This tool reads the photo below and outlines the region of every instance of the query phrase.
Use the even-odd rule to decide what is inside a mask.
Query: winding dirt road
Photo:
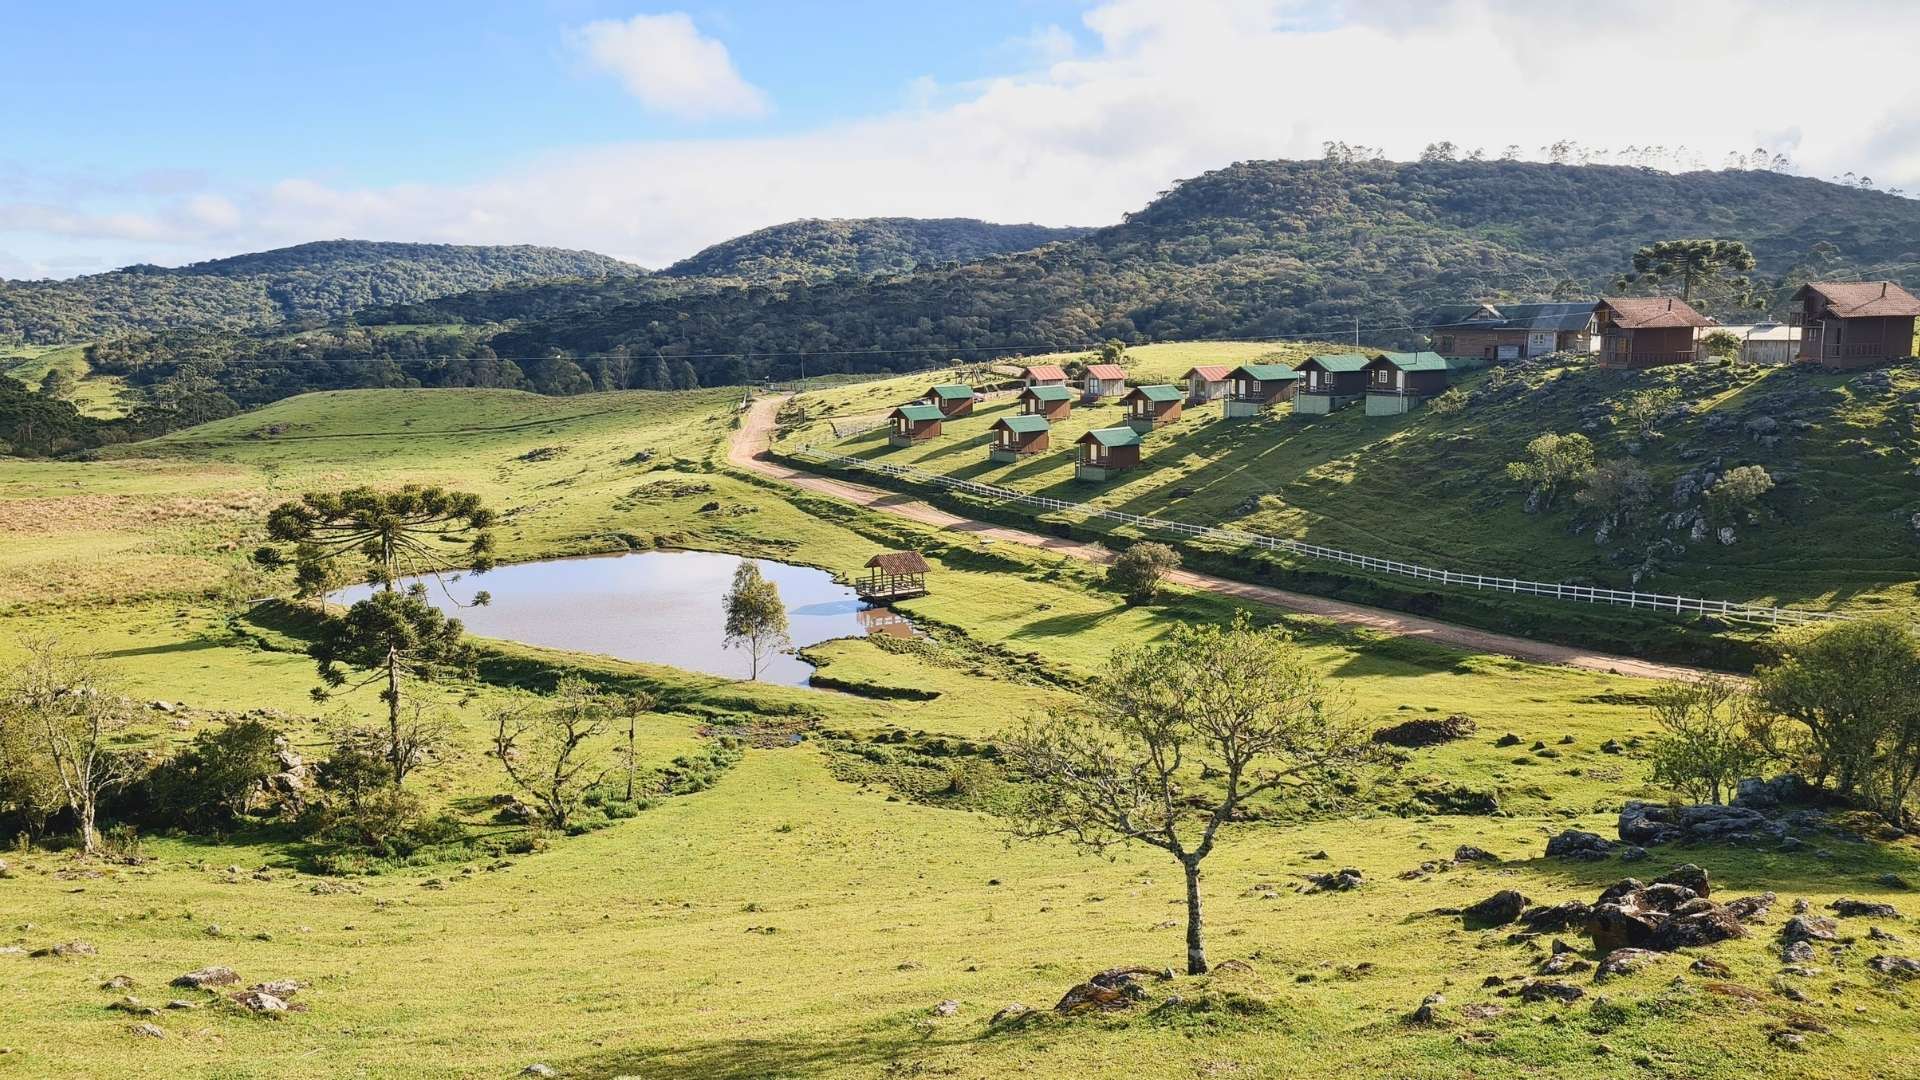
[[[1554,664],[1650,679],[1693,678],[1704,673],[1694,669],[1561,646],[1182,569],[1171,575],[1172,580],[1189,587],[1396,635],[1424,638],[1466,651],[1499,654],[1530,662]],[[754,400],[731,439],[727,458],[732,465],[784,483],[941,529],[1068,555],[1096,563],[1110,562],[1114,553],[1099,544],[1064,539],[961,517],[909,496],[798,470],[763,457],[775,429],[775,419],[783,397],[766,397]]]

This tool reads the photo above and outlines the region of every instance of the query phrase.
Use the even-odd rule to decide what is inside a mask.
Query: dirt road
[[[1387,633],[1424,638],[1470,652],[1496,653],[1527,661],[1555,664],[1651,679],[1694,677],[1703,673],[1693,669],[1556,645],[1186,570],[1172,574],[1172,580],[1189,587]],[[730,441],[728,456],[731,464],[783,483],[942,529],[1073,556],[1097,563],[1110,562],[1114,554],[1099,544],[1070,540],[960,517],[913,497],[797,470],[761,456],[771,441],[781,397],[767,397],[754,401]]]

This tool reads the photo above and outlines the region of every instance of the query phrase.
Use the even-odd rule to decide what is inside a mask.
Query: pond
[[[746,678],[751,662],[745,650],[724,648],[722,601],[741,558],[705,552],[647,552],[503,565],[482,576],[451,581],[445,592],[429,580],[429,599],[476,635],[664,665],[729,677]],[[754,560],[765,577],[776,584],[789,613],[791,639],[796,648],[835,638],[877,633],[909,637],[913,631],[903,618],[884,608],[871,608],[824,571],[766,560]],[[761,681],[800,686],[808,684],[813,667],[792,655],[775,655],[762,664]],[[372,591],[363,584],[330,595],[333,603],[352,604]],[[490,606],[461,608],[449,602],[446,591],[464,603],[482,589],[492,595]]]

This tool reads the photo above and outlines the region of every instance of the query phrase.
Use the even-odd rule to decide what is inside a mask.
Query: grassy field
[[[1920,372],[1898,369],[1885,389],[1864,386],[1858,377],[1780,369],[1700,369],[1619,374],[1577,364],[1523,375],[1525,389],[1445,417],[1425,408],[1401,417],[1369,418],[1357,406],[1327,417],[1297,417],[1285,406],[1264,420],[1223,420],[1218,404],[1187,410],[1181,421],[1149,436],[1142,468],[1100,485],[1072,480],[1073,440],[1087,429],[1125,422],[1117,404],[1080,409],[1053,430],[1050,450],[1010,465],[986,461],[989,426],[1018,408],[1012,399],[992,399],[970,417],[946,423],[942,437],[911,448],[889,448],[882,430],[863,431],[846,418],[878,418],[885,406],[923,391],[926,378],[812,393],[795,400],[781,445],[808,445],[1097,505],[1200,523],[1232,523],[1255,531],[1468,572],[1629,587],[1651,539],[1676,542],[1643,576],[1640,588],[1720,599],[1818,607],[1919,608],[1912,515],[1920,510],[1920,427],[1914,406]],[[1742,524],[1731,547],[1655,526],[1642,541],[1597,544],[1590,528],[1575,528],[1570,505],[1546,514],[1526,513],[1524,493],[1503,471],[1539,433],[1577,431],[1593,437],[1600,458],[1634,456],[1653,474],[1656,515],[1669,509],[1665,495],[1683,473],[1704,466],[1764,465],[1779,481],[1756,525]],[[1609,404],[1638,389],[1674,387],[1689,411],[1665,423],[1652,441],[1610,421]],[[1482,372],[1462,381],[1470,391],[1492,377]]]
[[[545,688],[564,670],[655,692],[663,704],[640,733],[644,769],[711,748],[717,732],[765,727],[810,735],[749,750],[709,789],[669,797],[630,820],[503,859],[477,851],[345,880],[314,876],[301,838],[267,825],[225,839],[149,836],[141,865],[80,864],[60,850],[7,851],[0,906],[7,945],[88,940],[99,955],[64,959],[0,954],[0,1076],[509,1076],[535,1061],[584,1077],[1226,1076],[1855,1077],[1920,1071],[1920,1037],[1909,991],[1865,970],[1865,948],[1832,952],[1798,1004],[1767,989],[1778,968],[1772,930],[1708,949],[1754,997],[1726,997],[1675,955],[1566,1007],[1499,998],[1483,979],[1527,973],[1531,948],[1426,912],[1514,887],[1539,900],[1586,899],[1623,874],[1697,861],[1728,891],[1906,901],[1879,877],[1920,874],[1913,846],[1821,837],[1826,856],[1690,847],[1637,867],[1542,860],[1544,837],[1573,824],[1608,833],[1623,798],[1654,797],[1641,755],[1600,750],[1651,730],[1636,680],[1458,653],[1290,618],[1284,623],[1362,713],[1382,721],[1464,712],[1480,725],[1472,738],[1407,754],[1335,815],[1240,826],[1206,865],[1212,954],[1252,969],[1155,989],[1182,1002],[1111,1018],[993,1027],[988,1017],[1014,1000],[1042,1009],[1096,969],[1177,962],[1179,875],[1170,859],[1130,850],[1107,862],[1051,844],[1009,843],[978,799],[946,789],[953,746],[979,740],[1098,674],[1111,649],[1235,612],[1222,598],[1174,591],[1162,605],[1126,607],[1085,566],[778,490],[720,467],[735,395],[638,393],[554,399],[500,391],[366,391],[310,395],[88,462],[0,462],[0,669],[10,664],[19,634],[51,632],[102,657],[134,696],[184,704],[192,731],[224,712],[263,708],[316,755],[319,712],[295,623],[236,602],[257,585],[243,569],[267,506],[308,488],[421,480],[478,491],[503,513],[506,559],[676,546],[764,555],[852,575],[873,551],[912,546],[933,560],[933,594],[901,606],[928,634],[912,644],[848,638],[808,652],[847,693],[743,684],[647,665],[490,642],[477,681],[433,687],[431,698],[460,721],[458,754],[419,780],[429,798],[489,838],[512,839],[483,803],[504,784],[484,752],[483,710]],[[311,1011],[266,1021],[218,1006],[160,1014],[163,1041],[134,1036],[101,981],[124,973],[144,1001],[206,997],[165,987],[173,975],[214,962],[234,966],[246,981],[298,978]],[[1510,860],[1403,880],[1398,874],[1466,842]],[[1362,868],[1369,883],[1339,896],[1296,893],[1303,874],[1333,865]],[[1820,1027],[1803,1055],[1775,1048],[1769,1034],[1812,1016]],[[1494,815],[1433,812],[1459,788],[1498,800]],[[1441,1025],[1407,1025],[1404,1015],[1434,991],[1447,996]],[[380,705],[363,691],[324,708],[371,716]],[[146,742],[186,738],[157,715]],[[1467,1020],[1467,1003],[1502,1005],[1504,1013]]]
[[[93,376],[85,355],[86,344],[52,346],[18,345],[0,345],[0,373],[19,380],[36,389],[51,371],[64,370],[76,380],[69,399],[83,414],[103,419],[111,419],[124,415],[127,410],[123,395],[124,381],[115,376]]]

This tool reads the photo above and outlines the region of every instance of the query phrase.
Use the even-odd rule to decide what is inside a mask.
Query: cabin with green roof
[[[942,429],[942,421],[945,415],[937,406],[925,403],[914,403],[897,407],[889,416],[890,433],[888,438],[889,446],[906,447],[940,436]]]
[[[957,417],[969,415],[974,407],[975,393],[973,388],[965,384],[941,384],[931,387],[925,398],[926,402],[938,408],[945,417]]]
[[[1032,385],[1023,390],[1018,399],[1024,414],[1044,417],[1049,420],[1065,420],[1070,414],[1074,392],[1066,385]]]
[[[1223,405],[1223,417],[1228,418],[1246,418],[1259,416],[1274,405],[1291,400],[1302,377],[1300,373],[1287,365],[1278,363],[1254,363],[1240,366],[1232,371],[1228,379],[1229,389]]]
[[[1022,457],[1048,449],[1051,423],[1044,416],[1028,414],[1002,417],[990,427],[989,461],[1011,463]]]
[[[1131,427],[1119,427],[1088,431],[1077,440],[1079,453],[1074,479],[1086,481],[1103,481],[1117,473],[1137,467],[1140,463],[1143,435]]]
[[[1366,391],[1366,368],[1373,358],[1366,353],[1314,354],[1294,367],[1304,377],[1295,397],[1295,413],[1308,415],[1325,415],[1362,399]]]
[[[1365,413],[1369,416],[1399,415],[1410,411],[1422,401],[1443,392],[1447,388],[1456,365],[1435,352],[1380,352],[1365,367],[1366,383]]]
[[[1184,395],[1181,389],[1168,383],[1135,387],[1121,401],[1127,412],[1127,421],[1130,427],[1141,433],[1153,430],[1157,426],[1177,421],[1181,413]]]

